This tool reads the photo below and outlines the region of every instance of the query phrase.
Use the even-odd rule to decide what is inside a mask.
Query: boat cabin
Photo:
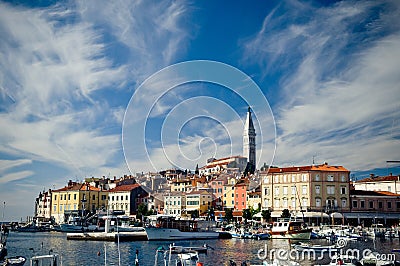
[[[279,232],[298,231],[302,229],[303,229],[303,224],[304,224],[303,220],[299,219],[295,219],[283,218],[282,219],[278,219],[278,221],[274,222],[271,231],[274,232]]]

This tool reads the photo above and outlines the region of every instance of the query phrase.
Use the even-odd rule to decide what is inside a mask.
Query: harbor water
[[[10,232],[7,242],[8,253],[8,257],[20,255],[24,256],[28,259],[35,255],[42,255],[52,253],[56,253],[60,255],[62,259],[63,265],[119,265],[134,265],[137,249],[140,265],[154,265],[156,252],[157,248],[162,247],[168,250],[169,241],[144,241],[122,242],[118,244],[113,242],[91,241],[81,241],[67,240],[66,233],[54,232],[40,232],[34,233]],[[292,242],[288,240],[264,240],[242,239],[220,239],[216,240],[178,241],[174,244],[185,246],[201,246],[206,244],[212,248],[206,255],[200,255],[200,259],[206,265],[224,265],[231,260],[235,261],[238,266],[244,261],[247,261],[247,265],[253,264],[258,265],[262,265],[262,258],[270,256],[272,250],[290,250]],[[380,254],[395,254],[397,260],[400,260],[399,253],[393,253],[392,250],[400,248],[399,239],[397,238],[392,240],[388,239],[384,241],[378,240],[374,241],[370,240],[366,240],[348,243],[348,248],[363,250],[367,249],[378,252]],[[322,260],[318,257],[316,261],[306,259],[299,261],[301,265],[306,265],[324,264],[329,262],[329,254],[325,254]],[[164,265],[163,254],[158,254],[158,265]],[[325,240],[313,240],[313,243],[325,245],[329,243]],[[30,265],[28,261],[25,265]]]

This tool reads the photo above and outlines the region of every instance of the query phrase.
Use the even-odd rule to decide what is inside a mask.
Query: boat
[[[174,246],[172,243],[167,250],[162,247],[157,248],[155,257],[155,261],[154,265],[158,265],[158,257],[159,253],[163,254],[164,265],[167,266],[171,265],[182,266],[196,266],[201,265],[201,266],[205,265],[204,263],[200,262],[199,255],[201,252],[195,250],[195,249],[200,247],[186,247],[182,249],[181,250],[177,249],[174,250]],[[173,254],[177,254],[175,258],[173,260],[172,255]]]
[[[44,226],[40,226],[34,223],[35,222],[30,222],[23,226],[21,226],[15,229],[19,232],[46,232],[50,231],[50,227]]]
[[[309,243],[299,242],[299,243],[294,245],[294,248],[299,251],[313,251],[317,253],[320,253],[325,252],[323,253],[329,252],[329,254],[332,254],[333,252],[337,252],[341,249],[338,246],[334,245],[325,245],[315,244],[313,245]]]
[[[51,254],[47,255],[40,255],[31,257],[30,262],[30,266],[43,265],[54,266],[58,266],[62,265],[62,263],[59,255],[57,254]]]
[[[303,225],[304,224],[303,220],[296,218],[281,218],[283,219],[278,219],[278,221],[273,223],[272,227],[268,233],[269,233],[272,239],[285,239],[306,240],[310,240],[311,236],[312,229],[310,228],[304,228]]]
[[[5,243],[0,243],[0,260],[3,260],[6,255],[7,255],[7,251]]]
[[[207,228],[199,228],[196,220],[183,220],[177,219],[173,216],[161,215],[157,217],[155,226],[150,225],[144,228],[147,234],[148,240],[187,240],[210,239],[218,239],[222,233],[210,230]]]
[[[7,258],[1,263],[0,264],[2,266],[21,266],[25,264],[26,260],[27,259],[23,256],[14,256],[16,257],[11,257]]]
[[[175,244],[171,244],[173,245],[170,245],[170,249],[171,253],[175,254],[184,253],[194,252],[203,253],[207,253],[208,249],[213,249],[206,244],[205,244],[202,246],[189,247],[185,246],[176,246]]]
[[[61,232],[83,232],[88,231],[88,228],[84,223],[80,217],[75,216],[71,216],[66,223],[63,223],[59,224],[59,226],[58,230]]]

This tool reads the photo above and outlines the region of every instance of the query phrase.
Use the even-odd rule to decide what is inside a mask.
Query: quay
[[[148,240],[147,235],[145,231],[140,231],[138,232],[118,232],[120,233],[114,232],[95,232],[73,233],[67,233],[67,240],[74,240],[95,241],[110,241],[114,242],[123,241],[135,241]]]

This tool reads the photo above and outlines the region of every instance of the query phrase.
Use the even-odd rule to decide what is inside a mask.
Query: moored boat
[[[311,237],[312,228],[304,228],[303,225],[304,224],[303,220],[302,220],[294,218],[287,219],[289,218],[286,218],[282,219],[278,219],[278,221],[273,223],[273,225],[269,233],[272,239],[286,239],[305,240],[309,240]]]
[[[10,257],[5,259],[5,260],[2,264],[0,263],[1,266],[21,266],[25,264],[26,260],[27,259],[23,256],[16,256],[14,257]]]
[[[183,240],[188,239],[192,240],[205,239],[218,239],[220,236],[220,232],[199,228],[196,220],[179,220],[172,216],[158,216],[156,220],[156,226],[150,226],[144,228],[147,234],[148,240]]]

